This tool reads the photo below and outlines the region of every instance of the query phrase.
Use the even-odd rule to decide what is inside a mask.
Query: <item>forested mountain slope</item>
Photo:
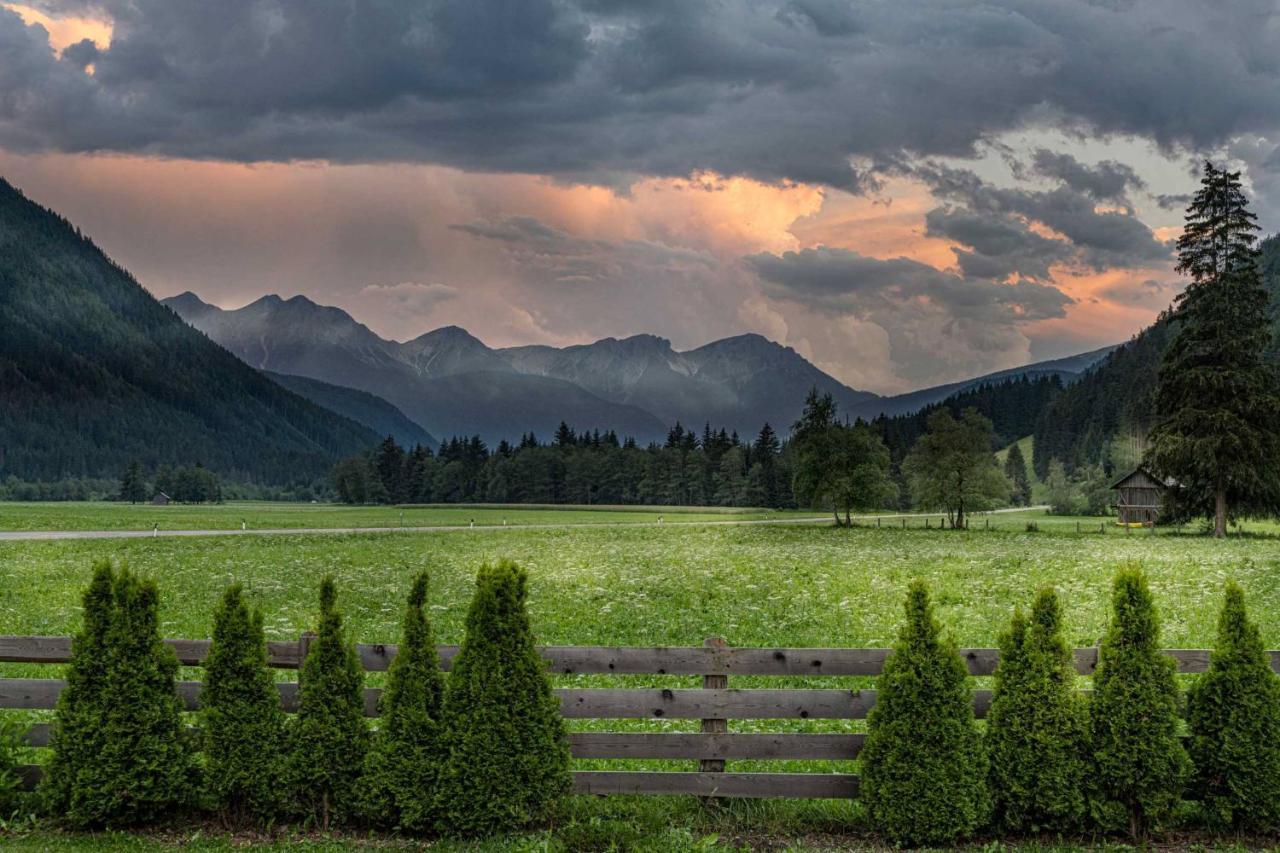
[[[329,410],[349,418],[369,428],[382,437],[390,435],[400,444],[410,448],[421,445],[434,449],[438,447],[438,441],[393,405],[380,397],[358,390],[303,377],[264,371],[268,378],[285,388]]]
[[[0,178],[0,478],[12,475],[24,480],[50,480],[68,477],[114,477],[134,459],[144,466],[201,464],[231,478],[276,484],[315,480],[326,475],[334,460],[368,446],[377,439],[374,433],[277,385],[192,328],[150,294],[66,220],[26,198],[22,193]]]
[[[1115,351],[1041,411],[1035,427],[1034,466],[1038,476],[1045,477],[1051,459],[1060,459],[1069,470],[1092,463],[1110,463],[1108,448],[1115,436],[1130,434],[1141,437],[1152,425],[1153,397],[1161,361],[1174,333],[1167,314]],[[1280,236],[1273,236],[1260,243],[1260,268],[1263,282],[1271,294],[1273,329],[1280,337]],[[1269,356],[1273,362],[1280,363],[1280,342],[1274,336]]]

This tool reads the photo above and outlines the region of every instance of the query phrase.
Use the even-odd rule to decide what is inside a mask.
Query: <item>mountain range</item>
[[[30,200],[0,178],[0,477],[40,482],[83,477],[116,477],[133,460],[147,466],[199,463],[238,479],[277,483],[307,482],[326,476],[334,458],[360,450],[378,438],[372,430],[292,393],[199,334],[158,301],[66,220]]]
[[[503,438],[514,439],[529,431],[547,438],[563,420],[578,429],[612,429],[643,442],[661,439],[675,422],[696,427],[706,422],[751,437],[767,422],[784,434],[799,415],[811,387],[832,395],[843,415],[867,418],[911,412],[992,379],[1020,376],[1058,375],[1069,382],[1106,354],[1110,348],[892,397],[853,389],[822,371],[793,350],[754,333],[730,337],[687,351],[676,351],[667,339],[647,334],[564,347],[538,346],[491,348],[462,328],[447,325],[404,343],[384,339],[340,309],[319,305],[304,296],[265,296],[241,308],[225,311],[188,292],[162,301],[213,340],[258,369],[358,389],[385,399],[426,431],[438,437],[479,434],[491,443]],[[333,402],[307,395],[324,405]]]

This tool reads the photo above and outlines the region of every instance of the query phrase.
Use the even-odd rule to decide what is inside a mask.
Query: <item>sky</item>
[[[191,290],[218,306],[237,307],[270,292],[340,306],[384,337],[405,340],[446,324],[461,325],[492,346],[577,343],[641,333],[663,335],[679,350],[751,331],[788,345],[852,387],[889,394],[1122,342],[1151,321],[1183,286],[1173,268],[1172,245],[1204,157],[1241,170],[1264,231],[1280,230],[1280,11],[1272,0],[1024,0],[287,0],[0,0],[0,176],[71,219],[158,297]]]

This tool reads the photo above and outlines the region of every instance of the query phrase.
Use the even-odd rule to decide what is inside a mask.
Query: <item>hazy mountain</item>
[[[240,309],[226,310],[208,305],[189,292],[165,301],[193,325],[254,367],[307,378],[367,392],[388,401],[434,437],[479,434],[489,441],[516,439],[529,429],[547,438],[564,418],[580,429],[612,428],[645,441],[665,435],[666,423],[638,407],[606,401],[576,384],[552,377],[517,374],[506,361],[463,330],[453,326],[431,332],[405,344],[382,339],[340,309],[321,306],[300,295],[287,300],[266,296]]]
[[[368,446],[376,434],[279,386],[197,332],[155,299],[67,221],[29,200],[0,179],[0,404],[0,475],[38,481],[83,476],[115,477],[134,459],[146,466],[199,463],[229,476],[274,484],[326,476],[333,460]]]
[[[882,414],[891,417],[910,414],[982,385],[1025,377],[1032,379],[1049,376],[1057,376],[1067,385],[1080,379],[1089,369],[1103,361],[1117,346],[1113,345],[1077,355],[1035,363],[992,373],[970,379],[862,402],[846,410],[853,416],[871,420]]]
[[[358,390],[299,376],[263,371],[272,381],[321,406],[366,426],[382,437],[392,435],[403,447],[412,447],[419,444],[435,449],[438,445],[438,441],[393,405],[380,397]]]
[[[478,432],[488,440],[513,439],[531,429],[545,438],[563,418],[577,429],[611,428],[644,441],[661,437],[676,420],[696,429],[706,422],[752,437],[766,421],[784,435],[801,412],[804,397],[812,387],[832,394],[843,413],[851,417],[909,413],[983,383],[1010,377],[1057,375],[1069,381],[1111,349],[1036,364],[893,397],[852,389],[814,366],[795,351],[754,333],[731,337],[687,351],[676,351],[665,337],[640,335],[560,348],[539,345],[492,349],[457,325],[439,328],[403,344],[383,339],[339,309],[320,306],[302,296],[286,300],[270,295],[237,310],[218,309],[187,293],[165,301],[198,328],[255,367],[363,390],[384,398],[438,438]]]
[[[862,401],[876,399],[876,395],[851,389],[813,366],[796,352],[753,333],[724,339],[684,353],[674,350],[668,340],[648,334],[621,339],[607,338],[591,344],[556,348],[541,346],[517,347],[497,351],[519,372],[560,378],[578,384],[607,399],[639,406],[669,423],[680,421],[695,428],[706,422],[751,436],[767,421],[785,434],[800,413],[806,393],[813,387],[832,393],[843,410]]]

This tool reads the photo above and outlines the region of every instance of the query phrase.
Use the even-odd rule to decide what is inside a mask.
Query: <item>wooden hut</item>
[[[1118,493],[1115,505],[1118,515],[1118,523],[1125,525],[1154,525],[1161,513],[1166,492],[1173,484],[1172,480],[1162,481],[1144,467],[1140,466],[1114,483],[1110,488]]]
[[[154,506],[168,506],[171,502],[171,497],[162,491],[158,491],[154,496],[151,502]]]

